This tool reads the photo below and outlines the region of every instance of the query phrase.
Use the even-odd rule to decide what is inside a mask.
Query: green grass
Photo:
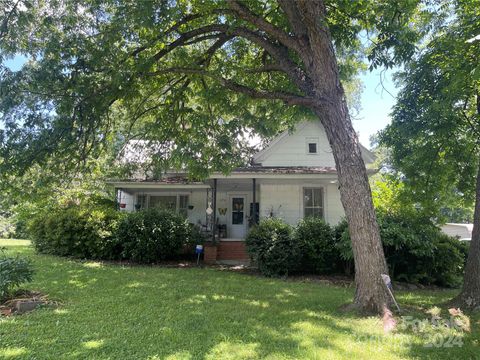
[[[414,332],[411,328],[391,334],[383,334],[381,320],[375,317],[365,318],[339,311],[338,307],[352,299],[353,290],[332,286],[267,279],[212,269],[173,269],[153,267],[126,267],[90,262],[77,262],[56,257],[36,255],[26,242],[0,240],[0,246],[7,246],[9,253],[20,253],[31,258],[36,268],[35,281],[27,287],[47,293],[51,298],[63,302],[58,308],[42,308],[28,314],[0,319],[0,358],[23,359],[253,359],[257,358],[278,359],[471,359],[480,358],[478,315],[471,318],[473,332],[454,332],[464,344],[460,347],[429,348],[424,346],[438,330],[429,327],[423,332]],[[454,291],[417,291],[398,293],[400,304],[419,309],[409,315],[423,319],[428,318],[420,309],[427,309],[446,300],[454,295]],[[452,331],[440,330],[447,335]]]

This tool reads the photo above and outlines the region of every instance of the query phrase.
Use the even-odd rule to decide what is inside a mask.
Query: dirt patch
[[[10,297],[0,303],[0,316],[9,316],[17,314],[23,314],[34,310],[39,307],[44,306],[57,306],[59,302],[49,300],[47,295],[34,291],[23,290],[19,290],[14,294]]]

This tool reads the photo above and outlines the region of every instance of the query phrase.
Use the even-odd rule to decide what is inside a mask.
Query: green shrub
[[[309,217],[300,221],[297,226],[295,232],[295,241],[297,242],[301,256],[301,272],[320,274],[326,274],[338,271],[339,256],[338,251],[335,247],[334,235],[334,231],[330,225],[320,218]]]
[[[433,272],[436,274],[435,279],[436,284],[443,286],[457,286],[461,285],[463,278],[463,273],[466,260],[468,253],[468,246],[465,242],[461,242],[457,239],[440,233],[433,259]]]
[[[28,259],[17,257],[7,257],[2,253],[0,256],[0,300],[5,299],[17,287],[26,282],[32,281],[34,271],[30,262]]]
[[[298,244],[293,237],[293,231],[292,227],[281,220],[276,218],[262,219],[259,224],[253,227],[249,232],[246,238],[246,244],[247,250],[253,260],[264,275],[271,276],[287,275],[292,272],[298,269],[299,263],[301,258]]]
[[[69,205],[68,207],[54,209],[49,212],[36,216],[29,225],[29,230],[34,247],[38,252],[62,256],[69,256],[79,258],[108,259],[113,259],[118,258],[119,249],[115,236],[117,224],[122,215],[121,213],[112,208],[89,205],[80,206],[76,205]]]
[[[122,220],[119,225],[117,233],[117,241],[123,247],[122,258],[141,263],[153,263],[161,260],[172,259],[179,255],[183,247],[191,241],[192,228],[185,218],[177,214],[170,211],[153,208],[136,212],[128,213]]]
[[[389,213],[382,211],[377,211],[377,218],[384,250],[390,274],[393,279],[414,283],[433,284],[445,286],[457,286],[462,276],[466,252],[465,245],[453,238],[446,236],[430,219],[416,212],[394,213]],[[353,261],[353,254],[351,248],[351,242],[347,226],[339,225],[336,247],[345,261]],[[343,233],[339,233],[343,226]]]

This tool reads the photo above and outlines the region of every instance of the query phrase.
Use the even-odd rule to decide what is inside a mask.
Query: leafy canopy
[[[437,29],[435,35],[398,77],[402,87],[392,115],[392,123],[381,135],[381,142],[391,148],[392,162],[404,184],[414,200],[422,204],[425,210],[436,213],[438,208],[463,199],[468,206],[474,199],[476,173],[479,165],[480,147],[480,67],[478,60],[480,53],[480,42],[478,38],[480,26],[480,7],[474,1],[455,1],[455,17]]]
[[[303,34],[298,31],[300,22],[317,19],[303,19],[289,1],[184,0],[116,1],[107,0],[15,1],[1,0],[3,20],[0,35],[1,62],[17,54],[24,54],[29,60],[19,72],[12,72],[3,64],[0,69],[2,83],[0,105],[3,127],[0,131],[1,172],[22,173],[33,164],[52,167],[51,158],[62,164],[61,171],[73,171],[79,159],[96,158],[114,140],[144,139],[149,145],[166,149],[153,155],[151,165],[166,167],[187,167],[200,177],[213,170],[227,171],[245,160],[249,151],[246,145],[250,132],[269,136],[301,119],[313,116],[307,108],[315,89],[305,72],[306,66],[301,44]],[[346,82],[355,78],[366,57],[371,67],[391,66],[409,59],[415,51],[415,44],[429,28],[422,26],[432,20],[437,2],[429,7],[417,0],[389,1],[342,1],[324,1],[327,22],[332,35],[340,69],[341,80]],[[171,161],[165,164],[165,154]]]

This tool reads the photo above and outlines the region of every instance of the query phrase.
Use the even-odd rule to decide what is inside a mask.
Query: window
[[[304,202],[304,217],[317,217],[324,218],[323,199],[323,188],[304,188],[303,192]]]
[[[243,225],[244,221],[244,198],[238,197],[240,198],[232,198],[232,225]]]
[[[306,153],[309,154],[313,154],[313,155],[317,154],[318,150],[318,138],[314,137],[307,137],[306,140]]]
[[[150,208],[156,207],[169,210],[176,210],[177,201],[177,197],[175,195],[171,196],[150,196],[150,200],[149,205]]]
[[[147,208],[147,195],[143,194],[141,195],[137,195],[137,200],[135,205],[135,209],[138,210]]]
[[[148,200],[148,207],[150,208],[157,207],[162,209],[171,210],[176,212],[186,217],[187,217],[188,213],[189,197],[188,195],[149,195]],[[139,195],[136,199],[140,199]]]
[[[185,217],[187,217],[188,213],[187,211],[188,207],[188,195],[179,195],[179,200],[178,205],[179,203],[178,210],[179,214]]]

